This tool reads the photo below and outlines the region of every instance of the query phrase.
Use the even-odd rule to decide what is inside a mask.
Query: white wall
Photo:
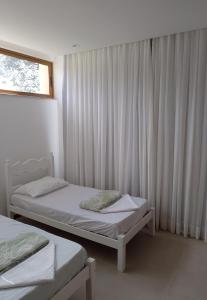
[[[48,54],[53,58],[59,55],[63,55],[73,52],[100,48],[111,45],[114,45],[167,35],[174,33],[207,27],[207,0],[103,0],[105,1],[97,0],[64,0],[60,1],[54,0],[39,0],[31,1],[21,0],[15,1],[9,0],[1,1],[0,18],[1,23],[0,30],[0,37],[6,41],[14,43]],[[74,44],[79,44],[81,47],[73,47]]]
[[[53,151],[56,157],[56,165],[57,167],[58,149],[57,106],[57,101],[41,99],[33,97],[27,97],[0,95],[0,213],[5,213],[5,201],[4,166],[3,164],[5,159],[10,159],[14,160],[21,159],[26,159],[32,157],[38,157],[47,153]]]

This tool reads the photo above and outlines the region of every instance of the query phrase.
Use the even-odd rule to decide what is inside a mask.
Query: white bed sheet
[[[16,194],[12,195],[11,202],[15,206],[34,213],[68,224],[90,231],[116,239],[119,234],[124,234],[142,218],[147,211],[147,201],[142,198],[137,198],[133,197],[133,199],[139,207],[138,211],[130,212],[126,212],[103,214],[79,208],[80,202],[89,198],[97,194],[99,190],[92,188],[69,184],[71,185],[41,197],[35,198]]]
[[[87,258],[87,255],[85,250],[81,245],[46,232],[35,227],[18,222],[2,216],[0,216],[0,239],[12,239],[20,233],[31,232],[31,231],[39,233],[47,237],[49,240],[54,242],[56,248],[55,261],[55,266],[56,270],[55,279],[53,282],[39,285],[21,288],[22,287],[5,290],[0,290],[0,300],[35,300],[39,299],[43,300],[50,299],[53,295],[70,281],[75,275],[79,273],[84,266]]]

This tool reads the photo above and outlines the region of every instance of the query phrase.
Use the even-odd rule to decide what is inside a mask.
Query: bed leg
[[[119,235],[118,238],[118,250],[117,248],[118,252],[118,260],[117,264],[118,262],[117,268],[119,272],[124,272],[126,267],[126,244],[124,242],[124,235]]]
[[[8,209],[7,214],[8,218],[13,219],[14,219],[15,214],[9,210]]]
[[[155,236],[155,209],[153,208],[151,208],[152,216],[152,218],[148,224],[149,232],[149,233],[151,236]]]
[[[92,258],[88,258],[87,262],[89,269],[89,278],[86,282],[86,300],[95,300],[95,260]]]

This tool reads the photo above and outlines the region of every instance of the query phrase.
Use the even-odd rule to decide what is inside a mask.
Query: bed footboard
[[[129,241],[139,232],[146,226],[147,228],[147,233],[148,233],[152,236],[156,235],[155,234],[155,212],[154,208],[151,208],[149,212],[136,224],[125,234],[122,234],[118,236],[117,247],[117,267],[118,271],[123,272],[125,271],[126,265],[126,246]]]
[[[67,300],[77,291],[83,286],[87,287],[86,288],[86,300],[95,300],[95,259],[91,258],[87,258],[87,264],[83,270],[81,271],[67,284],[56,294],[49,300]]]
[[[86,300],[95,300],[95,260],[92,258],[88,258],[87,262],[89,267],[89,277],[86,282]]]

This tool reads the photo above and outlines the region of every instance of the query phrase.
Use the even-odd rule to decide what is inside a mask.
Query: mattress
[[[67,224],[89,231],[104,235],[111,238],[116,239],[119,234],[124,234],[142,218],[147,211],[147,201],[142,198],[133,198],[139,209],[133,212],[126,212],[103,214],[79,208],[80,202],[96,195],[100,190],[97,189],[70,184],[70,185],[41,197],[34,198],[23,195],[14,194],[11,198],[11,204],[23,209],[52,219]]]
[[[43,300],[50,299],[53,295],[70,281],[75,275],[79,273],[84,266],[87,258],[87,255],[85,250],[81,245],[46,232],[35,227],[28,225],[23,224],[14,220],[1,216],[0,217],[0,239],[11,239],[20,233],[31,232],[31,231],[39,233],[45,236],[55,243],[56,249],[56,272],[55,279],[53,282],[36,286],[27,287],[21,288],[16,288],[5,290],[0,290],[0,300],[35,300],[39,299]]]

